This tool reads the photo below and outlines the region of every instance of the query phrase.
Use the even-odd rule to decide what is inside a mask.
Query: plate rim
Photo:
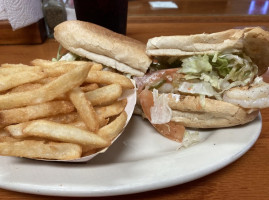
[[[262,128],[262,117],[260,111],[258,117],[254,120],[258,120],[257,130],[253,139],[249,141],[245,148],[241,150],[236,154],[229,158],[225,159],[225,162],[219,160],[219,163],[215,164],[210,168],[206,168],[201,171],[197,174],[194,174],[190,177],[185,178],[180,180],[177,176],[173,179],[159,181],[159,182],[154,184],[148,183],[132,188],[127,187],[125,188],[114,188],[110,190],[103,191],[85,191],[85,189],[77,190],[75,191],[71,190],[67,191],[63,188],[58,188],[54,189],[49,187],[33,187],[33,185],[21,184],[11,183],[13,184],[4,184],[0,182],[0,188],[12,191],[31,194],[53,196],[79,197],[102,197],[111,196],[132,194],[150,191],[161,189],[183,184],[188,182],[193,181],[206,176],[215,172],[227,166],[235,161],[245,154],[256,142],[260,135]]]

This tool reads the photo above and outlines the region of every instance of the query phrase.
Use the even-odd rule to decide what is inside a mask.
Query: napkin
[[[40,20],[43,16],[42,8],[42,4],[41,0],[0,0],[0,20],[8,20],[11,25],[13,30],[19,29],[32,24]]]
[[[67,6],[66,10],[67,14],[67,20],[76,20],[77,19],[76,16],[75,9],[73,8],[68,8]]]

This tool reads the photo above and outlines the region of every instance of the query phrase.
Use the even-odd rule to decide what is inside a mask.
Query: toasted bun
[[[257,26],[256,28],[232,29],[220,32],[208,34],[200,34],[192,35],[166,36],[156,37],[148,40],[147,47],[146,51],[148,55],[153,56],[183,56],[201,54],[212,54],[216,52],[222,52],[226,51],[233,52],[243,52],[251,58],[259,68],[259,74],[263,74],[268,69],[269,63],[269,32],[265,31]]]
[[[236,126],[245,124],[254,120],[258,115],[260,110],[255,110],[245,109],[236,105],[227,102],[205,98],[204,101],[199,98],[201,97],[189,96],[182,96],[179,98],[170,93],[167,97],[168,97],[168,104],[172,111],[172,117],[171,121],[177,122],[181,124],[186,127],[193,128],[220,128]],[[140,115],[145,118],[143,111],[138,100],[133,114]]]
[[[253,61],[259,68],[259,73],[260,75],[264,73],[268,70],[269,62],[269,32],[266,31],[260,28],[255,28],[251,29],[246,29],[249,30],[244,35],[243,46],[243,50]]]
[[[229,50],[234,49],[240,49],[243,47],[241,39],[243,34],[243,30],[231,29],[233,30],[229,30],[221,32],[209,34],[204,34],[188,35],[166,36],[156,37],[148,40],[147,47],[147,51],[146,51],[148,55],[159,56],[181,56],[199,54],[210,53],[214,53],[217,51],[223,51],[229,49]]]
[[[258,110],[250,110],[244,109],[238,106],[222,101],[205,98],[204,101],[199,98],[201,97],[190,96],[186,96],[180,99],[173,98],[173,95],[168,95],[169,105],[172,110],[172,121],[178,122],[186,127],[197,128],[215,128],[228,127],[245,124],[249,122],[254,120],[257,116],[259,112]]]
[[[66,21],[55,27],[54,38],[65,48],[70,51],[82,57],[85,57],[93,61],[100,63],[118,70],[122,72],[137,76],[143,76],[146,71],[151,63],[151,59],[146,55],[145,51],[146,47],[143,43],[136,40],[123,35],[119,34],[97,25],[91,23],[79,21]]]

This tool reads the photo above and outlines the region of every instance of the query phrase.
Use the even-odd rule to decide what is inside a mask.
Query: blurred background
[[[156,15],[169,16],[203,16],[207,15],[221,16],[227,17],[225,16],[260,15],[267,15],[268,11],[269,1],[267,0],[183,0],[161,1],[135,0],[129,0],[129,16],[131,17],[144,15],[145,16],[152,16]],[[160,7],[157,6],[160,5]]]
[[[184,0],[162,1],[136,0],[128,0],[127,21],[126,34],[131,37],[135,34],[136,39],[142,39],[145,33],[149,37],[159,35],[164,35],[172,30],[176,34],[192,34],[197,33],[197,29],[201,33],[205,32],[209,33],[224,30],[231,28],[239,28],[249,26],[260,26],[268,30],[269,20],[269,0]],[[37,19],[34,23],[17,28],[13,26],[9,17],[3,17],[4,12],[8,13],[13,5],[1,4],[1,2],[16,2],[17,6],[19,1],[23,2],[24,5],[30,5],[31,0],[19,0],[14,1],[10,0],[0,0],[0,44],[36,44],[44,42],[48,38],[53,38],[53,28],[59,23],[63,21],[77,19],[75,8],[75,2],[80,0],[46,0],[40,1],[42,16]],[[173,26],[169,25],[165,29],[159,30],[158,25],[168,22],[173,22]],[[143,32],[139,33],[135,32],[137,26],[143,26]],[[20,20],[26,21],[21,14]],[[33,19],[38,14],[33,14]],[[20,5],[20,10],[24,6]],[[15,23],[20,24],[20,22]]]

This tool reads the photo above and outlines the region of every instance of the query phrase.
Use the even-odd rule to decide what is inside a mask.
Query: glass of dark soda
[[[126,34],[127,15],[128,9],[128,0],[74,0],[74,5],[76,13],[77,20],[85,21],[100,25],[120,34]]]

